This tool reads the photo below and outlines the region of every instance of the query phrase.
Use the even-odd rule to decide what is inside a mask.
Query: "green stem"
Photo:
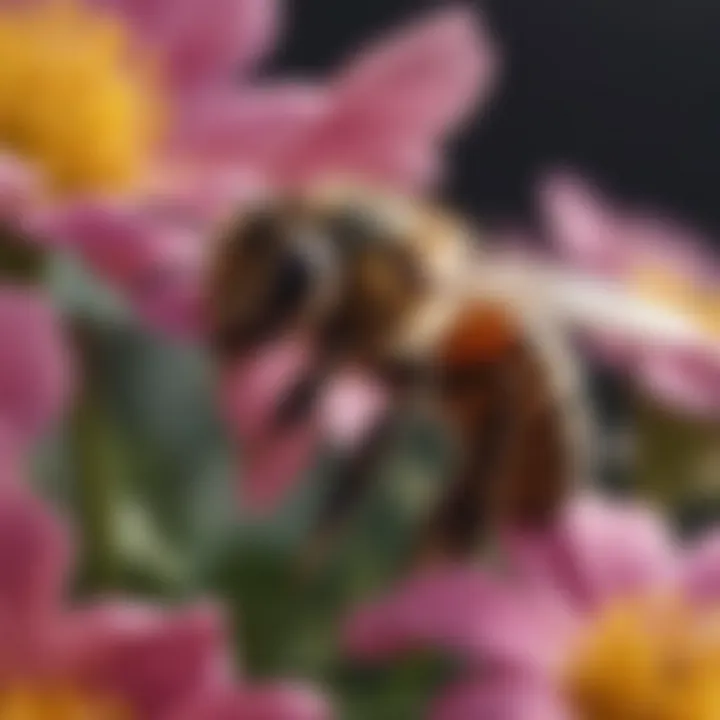
[[[83,326],[78,334],[79,341],[77,345],[84,361],[83,391],[76,406],[72,426],[72,449],[76,482],[75,488],[83,537],[84,568],[83,585],[87,590],[106,590],[115,587],[118,582],[119,565],[116,521],[117,517],[116,509],[117,494],[120,484],[120,466],[112,418],[108,413],[99,378],[97,350],[91,329]]]

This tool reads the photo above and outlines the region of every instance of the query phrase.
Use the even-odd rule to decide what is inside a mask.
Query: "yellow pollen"
[[[718,613],[694,613],[677,603],[656,600],[651,602],[622,603],[610,607],[591,626],[572,654],[563,681],[579,720],[717,720],[720,716],[720,628]]]
[[[125,711],[122,705],[92,694],[84,694],[69,688],[58,687],[39,688],[20,686],[0,691],[0,720],[129,720],[130,716]]]
[[[720,290],[707,285],[701,286],[679,273],[674,273],[666,268],[646,267],[634,273],[632,280],[633,285],[641,296],[660,305],[679,312],[690,318],[703,330],[720,339]]]
[[[133,59],[129,31],[118,17],[83,4],[83,0],[47,0],[36,5],[0,10],[0,151],[15,153],[33,163],[43,173],[49,190],[58,193],[111,192],[128,190],[140,179],[159,134],[159,114],[157,94],[149,67]]]

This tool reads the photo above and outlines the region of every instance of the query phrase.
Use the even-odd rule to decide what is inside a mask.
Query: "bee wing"
[[[608,333],[638,343],[675,347],[689,346],[705,347],[710,350],[714,347],[720,360],[720,343],[690,318],[670,308],[653,303],[626,289],[618,283],[575,275],[555,273],[549,286],[552,300],[560,315],[572,324],[583,330]]]
[[[500,258],[483,258],[483,268],[469,277],[467,284],[471,284],[473,294],[503,301],[523,312],[538,310],[553,317],[571,329],[613,337],[629,343],[671,348],[698,348],[720,357],[720,342],[689,316],[671,307],[650,301],[620,281],[551,264],[546,261],[526,258]]]

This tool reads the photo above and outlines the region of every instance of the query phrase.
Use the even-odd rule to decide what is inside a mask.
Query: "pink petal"
[[[672,274],[689,279],[699,288],[705,286],[709,291],[716,287],[720,281],[720,262],[716,254],[711,251],[711,244],[697,232],[659,214],[635,213],[627,213],[622,219],[622,240],[628,250],[628,264],[632,269],[651,268],[665,269]]]
[[[672,406],[688,411],[696,415],[712,418],[720,418],[720,343],[714,357],[710,357],[708,353],[674,352],[661,349],[649,349],[644,352],[638,367],[641,382],[651,396],[658,398]]]
[[[183,173],[169,164],[166,177],[159,178],[158,186],[142,203],[147,216],[162,224],[194,230],[204,238],[209,238],[218,223],[248,204],[256,203],[268,194],[268,178],[249,168],[241,167],[230,162],[192,166],[191,171]]]
[[[242,499],[244,504],[255,512],[268,512],[275,508],[295,485],[302,472],[310,462],[319,439],[318,429],[313,417],[299,426],[281,430],[274,427],[274,420],[277,409],[289,392],[311,367],[312,359],[308,347],[296,339],[284,339],[261,349],[229,371],[221,381],[221,405],[230,430],[236,442],[243,447]]]
[[[280,432],[274,431],[271,426],[273,413],[284,394],[282,383],[296,376],[290,368],[272,364],[273,359],[282,363],[283,358],[271,356],[264,364],[264,372],[242,396],[246,400],[237,404],[245,406],[245,463],[242,482],[244,504],[256,512],[266,513],[277,507],[303,476],[303,471],[309,467],[320,443],[326,441],[337,448],[350,451],[359,445],[385,414],[388,398],[384,390],[370,378],[356,372],[346,372],[327,379],[327,384],[311,417],[298,427]],[[269,379],[269,394],[263,394],[263,379]]]
[[[403,126],[408,134],[436,135],[445,132],[468,116],[480,99],[488,94],[495,76],[497,60],[492,43],[480,21],[478,14],[462,6],[433,14],[370,46],[336,76],[338,110],[349,117],[356,113],[362,114],[367,124]]]
[[[233,690],[222,689],[197,700],[171,720],[196,720],[200,718],[204,720],[328,720],[332,716],[327,700],[311,689],[300,685],[283,684],[257,687],[251,686],[240,687]]]
[[[24,482],[21,457],[24,453],[24,448],[18,445],[16,434],[5,421],[0,421],[0,488],[6,485],[12,485],[18,482]]]
[[[453,131],[491,87],[496,67],[494,50],[476,16],[467,10],[455,8],[435,14],[370,47],[335,78],[332,94],[333,107],[327,117],[288,160],[282,175],[302,181],[320,175],[341,175],[406,187],[436,179],[438,175],[438,150],[444,136]]]
[[[290,159],[285,165],[281,165],[277,176],[292,185],[303,185],[309,182],[332,180],[359,182],[370,182],[389,189],[413,191],[436,183],[441,179],[442,171],[439,154],[425,142],[418,142],[411,136],[398,137],[394,132],[377,133],[362,126],[362,118],[356,118],[350,123],[330,121],[320,130],[311,133],[307,142],[301,143],[298,151],[290,154]]]
[[[0,155],[0,218],[3,222],[19,220],[30,206],[34,197],[39,190],[40,181],[36,173],[28,166],[20,160],[12,156]]]
[[[420,647],[430,646],[453,651],[487,662],[509,663],[528,670],[546,668],[552,664],[557,653],[563,651],[570,620],[564,608],[553,597],[532,592],[532,587],[512,586],[472,568],[458,568],[430,570],[402,584],[384,599],[361,608],[350,619],[345,628],[345,644],[352,655],[368,659],[375,659]]]
[[[159,50],[163,68],[174,87],[185,92],[194,92],[206,85],[221,82],[231,82],[234,72],[248,72],[274,45],[278,31],[280,9],[277,0],[111,0],[112,5],[131,20],[139,37],[151,47]]]
[[[720,278],[720,266],[696,234],[660,216],[613,208],[593,190],[578,179],[560,176],[548,180],[542,188],[541,200],[550,234],[562,255],[592,272],[619,276],[621,281],[635,282],[634,274],[654,269],[685,281],[689,287],[704,288],[711,293]],[[594,335],[590,341],[599,348],[604,359],[621,368],[627,368],[650,394],[671,405],[701,416],[717,417],[720,413],[720,342],[713,343],[712,337],[677,348],[662,347],[640,339],[613,337],[611,328],[606,336]]]
[[[160,608],[154,609],[126,604],[95,606],[92,610],[77,612],[71,619],[70,629],[75,628],[75,661],[78,680],[120,698],[131,705],[134,717],[163,718],[196,696],[226,680],[229,674],[228,661],[224,651],[222,626],[217,614],[212,608],[198,607],[172,612]]]
[[[193,105],[186,114],[176,140],[178,151],[200,159],[204,162],[225,164],[232,162],[247,168],[257,168],[261,174],[270,170],[287,155],[291,147],[303,140],[311,129],[326,115],[328,107],[326,94],[314,85],[288,84],[255,89],[229,89],[225,92],[214,93]]]
[[[311,367],[311,355],[307,346],[293,338],[285,338],[258,350],[228,370],[221,379],[220,400],[224,415],[234,435],[240,440],[251,440],[263,436],[270,430],[273,416],[278,404],[302,374]]]
[[[713,531],[695,548],[689,553],[685,560],[682,575],[683,588],[690,598],[696,602],[712,604],[717,603],[720,598],[720,532]]]
[[[25,443],[35,438],[57,420],[69,400],[73,383],[73,363],[57,317],[40,296],[29,290],[13,286],[1,286],[0,291],[0,420],[8,432],[12,432],[18,442]]]
[[[266,514],[276,509],[303,477],[303,472],[310,465],[318,444],[318,435],[316,429],[311,423],[279,434],[265,441],[260,448],[248,450],[241,481],[243,505],[255,513]]]
[[[540,188],[540,207],[550,239],[561,254],[572,262],[594,271],[613,273],[623,266],[623,253],[633,252],[626,245],[620,235],[617,218],[597,192],[580,179],[565,175],[557,175],[546,179]]]
[[[532,682],[523,677],[511,677],[505,678],[480,678],[462,682],[449,690],[433,705],[429,717],[433,720],[571,720],[572,716],[554,692],[550,679],[545,685],[536,681]]]
[[[27,636],[39,631],[47,619],[58,611],[70,564],[70,548],[67,533],[55,516],[20,484],[13,482],[0,484],[0,635],[0,647],[5,647],[9,641],[8,637]]]
[[[77,251],[94,271],[120,291],[142,316],[161,329],[177,334],[194,335],[200,332],[201,304],[202,245],[197,234],[186,229],[161,223],[142,207],[133,207],[101,202],[90,202],[67,208],[46,219],[45,229],[47,233],[62,237],[68,245]]]
[[[388,409],[389,399],[386,389],[372,378],[359,372],[348,371],[331,378],[323,396],[319,410],[324,437],[337,446],[343,448],[357,447],[382,418]]]
[[[676,553],[668,530],[660,516],[646,508],[592,498],[581,498],[570,505],[555,530],[545,534],[517,535],[510,538],[509,547],[513,561],[523,575],[536,584],[544,584],[553,590],[562,592],[581,608],[590,610],[607,601],[641,592],[661,592],[676,580]]]
[[[387,409],[387,398],[382,388],[370,379],[356,372],[347,372],[327,379],[326,387],[321,391],[318,405],[306,420],[297,426],[279,430],[274,427],[275,414],[281,402],[305,374],[312,371],[312,358],[307,347],[293,338],[277,342],[261,349],[232,369],[225,377],[221,385],[221,403],[231,432],[243,450],[242,503],[254,512],[267,513],[276,508],[296,485],[309,465],[321,441],[326,440],[342,449],[351,449],[361,442]]]

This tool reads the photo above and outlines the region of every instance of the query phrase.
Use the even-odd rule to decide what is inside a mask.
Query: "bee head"
[[[222,238],[209,283],[209,309],[212,340],[218,354],[232,357],[255,345],[289,331],[301,330],[332,351],[364,355],[382,351],[410,320],[416,308],[429,293],[443,248],[452,244],[444,237],[440,221],[409,201],[373,194],[334,190],[281,199],[250,210],[229,225]]]

